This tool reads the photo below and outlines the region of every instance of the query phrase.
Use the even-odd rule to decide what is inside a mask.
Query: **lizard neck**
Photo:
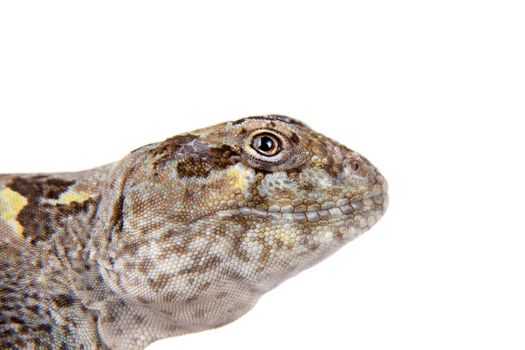
[[[0,242],[17,246],[33,258],[27,264],[40,260],[44,268],[40,271],[42,275],[50,274],[63,277],[54,280],[60,280],[65,286],[74,287],[74,276],[88,274],[94,267],[90,257],[90,243],[97,225],[99,205],[104,185],[112,166],[108,165],[91,170],[75,173],[0,175]]]
[[[98,209],[103,187],[111,165],[78,173],[42,174],[0,175],[0,246],[8,247],[7,252],[17,251],[16,256],[1,257],[8,260],[16,259],[16,271],[10,273],[20,278],[3,280],[12,290],[23,295],[23,290],[34,291],[33,296],[42,301],[42,305],[27,322],[32,322],[37,319],[46,324],[51,333],[56,335],[56,339],[62,339],[67,343],[94,349],[105,349],[96,328],[101,314],[93,307],[108,293],[104,286],[96,265],[91,261],[89,247],[96,227]],[[73,325],[64,321],[74,318],[77,323]]]

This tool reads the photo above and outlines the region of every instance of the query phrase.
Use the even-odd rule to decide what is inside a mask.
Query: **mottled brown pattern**
[[[376,168],[361,155],[314,131],[299,121],[280,115],[265,115],[245,118],[180,135],[139,148],[118,162],[86,172],[39,175],[0,175],[0,348],[71,349],[142,349],[155,340],[222,326],[235,320],[251,309],[260,297],[290,276],[313,265],[373,226],[386,210],[388,199],[386,181]],[[265,134],[280,147],[268,152],[256,136]]]
[[[188,177],[208,177],[211,171],[216,170],[222,170],[241,161],[240,158],[239,153],[229,146],[223,145],[222,147],[214,148],[210,148],[207,155],[204,157],[189,157],[177,163],[177,173],[181,178]]]
[[[51,202],[58,199],[62,193],[66,192],[71,186],[75,184],[75,180],[68,180],[41,175],[37,176],[25,177],[14,177],[6,186],[26,198],[27,204],[22,208],[17,217],[17,220],[23,228],[23,236],[32,244],[37,244],[41,241],[49,240],[57,230],[64,226],[64,223],[67,217],[77,215],[82,212],[86,212],[90,209],[89,206],[95,204],[96,200],[91,198],[81,203],[76,202],[72,202],[68,204],[58,204]]]
[[[172,157],[173,157],[176,152],[180,150],[194,140],[199,138],[198,136],[189,134],[182,135],[178,135],[167,139],[163,142],[159,144],[154,148],[150,150],[151,156],[155,158],[153,162],[155,168]]]

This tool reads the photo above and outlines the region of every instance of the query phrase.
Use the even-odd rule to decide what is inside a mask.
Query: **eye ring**
[[[276,155],[280,153],[282,149],[282,143],[281,139],[277,136],[268,132],[264,132],[256,135],[252,138],[251,147],[258,153],[264,156],[271,157]]]

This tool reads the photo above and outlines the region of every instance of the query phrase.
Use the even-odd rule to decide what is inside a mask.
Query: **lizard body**
[[[84,172],[45,174],[0,175],[0,348],[55,349],[141,349],[158,339],[219,327],[233,321],[251,309],[260,296],[288,278],[318,262],[375,224],[386,210],[388,200],[386,180],[368,160],[342,145],[315,132],[299,121],[278,114],[246,118],[198,130],[139,148],[118,162]]]

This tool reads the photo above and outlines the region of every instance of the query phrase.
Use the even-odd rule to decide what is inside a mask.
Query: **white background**
[[[224,121],[255,114],[276,113],[293,115],[321,132],[364,154],[378,166],[390,182],[391,204],[385,218],[370,231],[321,264],[287,282],[261,299],[255,309],[233,324],[212,331],[159,341],[148,349],[368,349],[525,349],[524,131],[525,103],[525,12],[521,1],[226,1],[67,1],[2,1],[0,5],[0,172],[22,172],[79,170],[115,161],[136,147],[186,131]]]

